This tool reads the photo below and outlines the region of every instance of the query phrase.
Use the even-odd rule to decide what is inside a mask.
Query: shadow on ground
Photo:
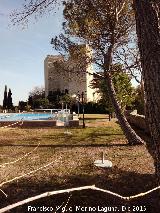
[[[149,174],[140,174],[133,172],[128,172],[121,170],[116,167],[109,170],[101,169],[95,168],[95,176],[85,175],[85,171],[88,169],[86,165],[83,169],[84,173],[80,176],[61,176],[63,177],[53,176],[48,178],[48,182],[41,179],[41,181],[32,181],[29,177],[5,186],[2,188],[8,195],[7,199],[2,193],[0,194],[1,208],[8,205],[32,196],[40,194],[44,192],[82,186],[95,184],[97,187],[113,191],[120,194],[124,196],[134,195],[139,193],[144,192],[155,187],[155,183],[154,176]],[[117,212],[140,212],[155,213],[159,213],[160,205],[159,197],[158,191],[153,192],[143,197],[135,199],[131,201],[124,201],[117,197],[101,192],[90,190],[84,190],[70,193],[62,194],[44,198],[13,209],[9,212],[21,213],[30,212],[32,211],[28,211],[28,206],[36,207],[40,206],[51,207],[55,210],[50,212],[55,212],[56,206],[60,206],[64,202],[63,207],[65,205],[70,195],[71,195],[70,199],[65,212],[74,212],[72,213],[80,212],[96,212],[104,212],[109,207],[116,207],[120,210]],[[88,209],[85,211],[80,210],[75,206],[88,207],[95,207],[90,211]],[[101,207],[107,207],[102,210],[104,211],[99,211]],[[116,212],[111,209],[105,212]],[[72,211],[69,211],[68,207],[72,207]],[[123,210],[126,207],[126,211],[121,211],[124,205]],[[60,209],[57,213],[62,212],[62,209]],[[41,212],[43,211],[37,210],[36,212]]]

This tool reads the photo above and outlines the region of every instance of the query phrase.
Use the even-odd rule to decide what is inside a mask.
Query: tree
[[[10,88],[7,94],[7,85],[5,85],[4,95],[3,104],[3,108],[6,109],[12,109],[13,105],[12,100],[12,93]]]
[[[151,133],[152,139],[147,145],[148,148],[152,154],[154,160],[156,176],[159,184],[160,182],[160,32],[159,28],[160,24],[159,13],[160,5],[159,1],[144,0],[138,1],[140,0],[134,0],[134,5],[136,21],[136,29],[138,40],[138,44],[141,58],[142,70],[144,81],[144,87],[146,99],[146,107],[145,114],[148,125]]]
[[[34,99],[33,106],[34,110],[36,108],[40,108],[45,109],[43,108],[48,108],[49,104],[49,102],[47,98],[39,98],[35,100]]]
[[[72,109],[72,106],[76,104],[76,99],[72,97],[68,94],[64,94],[60,97],[60,101],[58,101],[62,104],[63,102],[64,107],[66,107]]]
[[[8,100],[7,107],[8,109],[12,109],[13,105],[12,100],[12,94],[11,89],[9,89],[8,94]]]
[[[46,100],[45,95],[45,91],[43,87],[39,87],[37,86],[33,88],[33,90],[29,93],[28,104],[29,106],[30,104],[31,108],[39,108],[41,105],[41,107],[43,106],[48,107],[47,103],[50,103]]]
[[[50,91],[47,98],[48,98],[49,102],[56,108],[59,108],[60,106],[60,102],[59,104],[60,100],[61,95],[62,97],[62,92],[58,89],[55,91]]]
[[[7,91],[7,85],[5,85],[4,95],[3,104],[3,109],[6,109],[8,104],[8,100]]]
[[[133,12],[129,1],[108,1],[107,3],[103,0],[100,1],[96,0],[92,1],[84,0],[82,1],[78,0],[73,1],[66,1],[64,11],[64,16],[66,20],[63,24],[63,27],[65,34],[55,38],[52,42],[54,44],[55,48],[59,50],[63,49],[68,50],[75,44],[77,40],[83,44],[86,43],[92,48],[93,52],[92,62],[98,66],[102,69],[104,73],[103,75],[105,83],[107,86],[109,95],[117,117],[123,131],[127,139],[130,144],[140,144],[144,142],[135,132],[131,127],[128,122],[123,113],[117,99],[116,94],[112,80],[111,66],[115,63],[114,58],[115,53],[121,48],[127,44],[130,40],[130,32],[132,31],[134,24]],[[83,64],[87,62],[88,59],[82,59],[78,64]]]
[[[125,70],[123,70],[121,65],[119,64],[114,64],[116,65],[112,66],[112,78],[116,93],[118,101],[120,104],[121,110],[124,112],[126,108],[126,106],[131,106],[135,98],[135,92],[132,86],[131,82],[131,78],[125,72]],[[114,112],[112,104],[110,100],[110,97],[108,93],[108,89],[106,83],[105,85],[104,79],[97,79],[95,78],[92,84],[94,88],[98,88],[101,95],[101,102],[103,102],[106,106],[110,112]]]
[[[33,109],[33,100],[32,96],[29,96],[28,101],[28,105],[30,105]]]
[[[160,92],[160,76],[159,72],[160,68],[160,47],[159,49],[160,41],[159,28],[160,24],[159,11],[160,5],[159,0],[133,0],[135,12],[136,22],[136,29],[138,37],[138,44],[140,51],[141,60],[143,73],[144,86],[146,102],[146,118],[149,125],[150,130],[152,137],[152,141],[147,145],[149,150],[151,150],[150,147],[153,143],[152,151],[152,155],[154,159],[155,163],[156,173],[159,181],[160,179],[160,138],[160,112],[159,114],[160,104],[159,96]],[[14,23],[19,23],[26,20],[33,14],[39,11],[40,14],[43,14],[49,6],[55,3],[63,1],[51,0],[39,0],[38,2],[33,0],[34,1],[30,1],[28,5],[25,5],[24,10],[21,12],[14,13],[13,20]],[[113,48],[114,38],[112,44],[109,49],[110,50],[106,56],[106,60],[110,62],[111,56],[110,58]],[[115,13],[113,12],[117,20],[117,14],[120,15],[122,11],[122,4],[118,4],[121,5],[117,11],[115,7]],[[108,83],[110,86],[110,92],[114,93],[114,90],[111,84],[110,78],[107,79]],[[109,1],[104,1],[102,5],[107,5]],[[108,71],[110,63],[107,64],[109,65],[104,68]],[[116,101],[113,98],[114,105],[117,105]],[[97,9],[99,9],[99,14],[101,11],[97,4]],[[113,21],[113,28],[117,27],[115,26]],[[124,1],[124,5],[125,3],[128,1]],[[107,16],[107,13],[103,16]],[[108,77],[107,74],[106,72],[106,77]],[[122,122],[126,122],[125,120]],[[119,2],[120,1],[114,1]]]
[[[33,88],[29,93],[29,97],[32,97],[33,100],[35,100],[39,98],[44,98],[45,96],[45,91],[44,87],[41,87],[37,86]]]
[[[142,91],[140,84],[135,90],[135,100],[133,101],[133,105],[134,109],[136,109],[138,114],[144,115],[144,104],[145,106],[144,99],[144,95]]]
[[[75,42],[75,37],[79,38],[79,43],[86,43],[92,47],[94,55],[94,62],[103,69],[104,73],[105,82],[106,82],[111,99],[113,105],[118,119],[122,129],[126,136],[126,137],[130,144],[140,144],[144,142],[135,132],[131,127],[127,121],[127,120],[121,111],[116,95],[114,88],[110,71],[111,63],[112,65],[114,59],[113,54],[115,54],[116,50],[121,48],[129,42],[130,38],[129,33],[134,25],[134,21],[131,1],[129,0],[124,1],[120,0],[111,1],[99,0],[81,0],[68,0],[64,2],[65,7],[64,12],[64,16],[67,21],[63,24],[65,32],[68,37],[61,35],[60,34],[60,38],[63,42],[56,38],[53,42],[56,48],[68,50],[64,44],[64,40],[66,42],[72,47]],[[15,12],[13,18],[13,23],[17,23],[27,21],[30,15],[38,13],[43,14],[50,5],[54,5],[58,2],[60,3],[63,1],[56,1],[41,0],[37,1],[29,1],[28,4],[24,5],[24,10],[19,13]],[[86,60],[81,60],[82,64],[86,63]],[[73,39],[70,39],[71,35]]]
[[[19,101],[19,107],[18,105],[19,110],[23,110],[21,111],[26,110],[27,106],[27,102],[23,101]]]

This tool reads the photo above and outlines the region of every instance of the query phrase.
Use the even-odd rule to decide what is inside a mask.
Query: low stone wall
[[[128,122],[138,128],[143,130],[147,133],[149,133],[149,129],[148,128],[145,120],[145,116],[144,115],[134,114],[130,113],[132,114],[126,115]]]

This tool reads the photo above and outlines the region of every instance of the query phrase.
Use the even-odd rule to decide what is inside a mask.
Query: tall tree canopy
[[[11,89],[9,89],[8,94],[8,105],[7,103],[8,109],[12,109],[13,105],[12,100],[12,94]]]
[[[92,57],[88,58],[88,63],[94,63],[104,72],[103,76],[105,80],[110,98],[121,127],[125,134],[130,144],[144,143],[143,141],[135,132],[131,127],[127,121],[121,109],[120,105],[118,101],[112,80],[111,66],[116,62],[116,57],[122,48],[125,49],[129,46],[129,44],[132,40],[132,34],[134,27],[135,22],[133,12],[130,1],[121,1],[123,0],[116,1],[92,0],[94,1],[86,0],[68,0],[67,3],[65,1],[64,16],[66,21],[63,24],[64,33],[54,39],[52,42],[57,50],[61,50],[63,49],[68,50],[75,44],[87,44],[92,50]]]
[[[3,104],[3,108],[6,109],[7,108],[8,100],[7,89],[7,85],[5,85],[4,93]]]
[[[66,21],[63,23],[64,35],[61,34],[60,36],[55,38],[52,42],[55,48],[59,50],[69,50],[75,44],[85,44],[89,45],[92,49],[92,57],[87,58],[90,60],[81,60],[80,59],[80,63],[76,63],[81,66],[81,64],[86,63],[94,63],[104,71],[104,76],[108,89],[111,99],[113,105],[118,119],[121,126],[130,144],[136,144],[143,143],[143,141],[135,132],[130,126],[122,112],[116,96],[110,70],[110,66],[114,63],[115,59],[116,53],[127,46],[128,43],[132,40],[132,36],[130,36],[134,26],[134,16],[130,0],[123,1],[123,0],[108,1],[102,0],[67,0],[63,2],[64,6],[64,17]],[[52,3],[62,2],[60,1],[44,1],[41,0],[37,1],[29,1],[29,3],[25,5],[23,13],[15,13],[14,17],[13,19],[14,23],[20,21],[27,20],[29,16],[38,10],[39,13],[42,14],[46,6],[47,10]]]
[[[103,35],[109,36],[104,39],[105,45],[103,46],[102,43],[103,39],[99,40],[100,47],[102,44],[102,50],[108,49],[104,58],[102,58],[97,54],[100,62],[107,62],[104,68],[107,72],[109,70],[111,62],[112,57],[111,56],[118,44],[121,44],[119,35],[123,36],[124,31],[120,27],[119,30],[121,31],[117,31],[119,25],[116,23],[121,20],[119,19],[123,20],[123,16],[126,17],[126,24],[128,25],[129,21],[127,24],[128,19],[125,15],[129,14],[126,9],[128,4],[128,8],[131,12],[132,3],[134,3],[134,11],[136,18],[136,29],[138,37],[138,44],[140,52],[143,74],[145,95],[146,95],[146,117],[151,133],[152,137],[152,141],[149,145],[153,145],[153,156],[155,161],[156,173],[159,181],[160,179],[160,115],[159,111],[160,107],[160,102],[159,98],[160,90],[160,71],[160,34],[159,30],[160,22],[160,17],[159,13],[160,9],[160,5],[159,0],[143,0],[123,1],[116,0],[114,1],[103,1],[97,1],[96,7],[92,7],[96,4],[93,2],[89,1],[88,8],[84,7],[84,11],[86,11],[91,7],[93,10],[87,18],[86,20],[88,26],[89,25],[94,22],[97,27],[96,29],[90,28],[93,34],[93,41],[95,41],[94,38],[95,33],[100,33],[99,28],[100,25],[106,29],[108,28],[104,25],[107,24],[112,31],[110,35],[106,30]],[[41,15],[46,9],[50,5],[59,2],[63,2],[60,0],[33,0],[28,2],[28,6],[29,7],[25,6],[23,11],[18,13],[14,13],[15,15],[13,18],[14,23],[25,19],[38,10]],[[106,82],[110,87],[110,92],[114,93],[114,90],[111,84],[112,83],[109,74],[105,72],[106,77]],[[80,1],[73,1],[77,4],[80,3],[77,8],[77,12],[82,10],[81,4]],[[109,10],[113,16],[108,15],[104,8],[105,4],[109,9]],[[73,7],[72,1],[68,1],[67,0],[68,6]],[[121,26],[125,27],[125,22],[121,22]],[[117,7],[110,6],[113,2]],[[106,24],[105,22],[107,16],[109,19]],[[117,105],[115,100],[113,99],[114,104]],[[83,33],[83,27],[80,26],[82,30],[81,32]],[[70,18],[69,12],[65,11],[69,16]],[[116,43],[118,37],[119,43]],[[101,17],[101,21],[99,21],[99,17]],[[84,28],[84,32],[86,32],[86,28]],[[102,38],[100,34],[98,38]],[[86,35],[83,39],[87,39]],[[75,29],[78,29],[76,25]],[[80,15],[78,20],[79,22]],[[101,49],[99,52],[101,53]]]

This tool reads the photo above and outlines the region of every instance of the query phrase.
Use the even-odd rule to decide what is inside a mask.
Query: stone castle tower
[[[81,94],[82,92],[86,92],[86,100],[89,101],[96,101],[97,97],[97,94],[95,90],[90,87],[90,84],[93,79],[93,68],[90,61],[92,56],[92,52],[90,48],[88,46],[84,45],[80,45],[78,46],[74,46],[70,47],[68,60],[67,58],[66,60],[63,56],[59,55],[53,56],[54,55],[49,55],[45,58],[44,63],[45,86],[45,95],[46,97],[54,91],[60,90],[62,92],[67,92],[72,96],[79,94],[77,93]]]

